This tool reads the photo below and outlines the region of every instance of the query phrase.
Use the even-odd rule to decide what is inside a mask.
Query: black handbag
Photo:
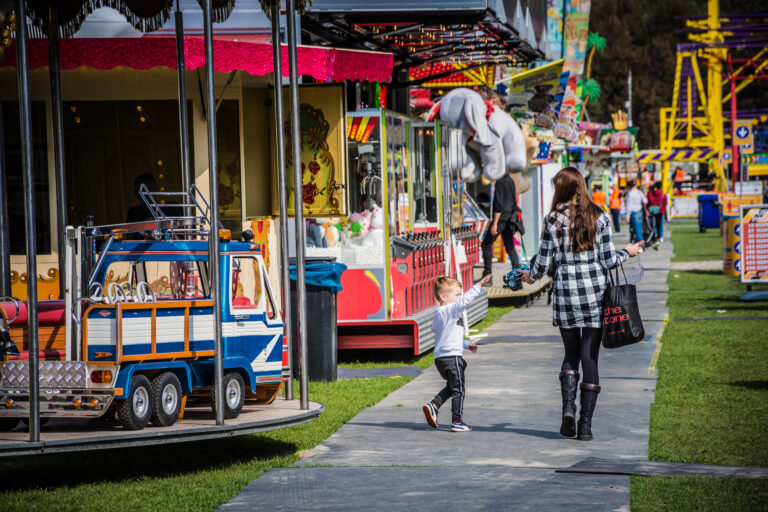
[[[609,277],[610,283],[604,294],[602,304],[602,345],[606,348],[616,348],[632,344],[643,340],[645,333],[640,314],[637,296],[636,286],[627,282],[624,275],[624,284],[619,284],[618,268],[615,275],[609,270]],[[621,266],[622,275],[624,273],[623,264]]]

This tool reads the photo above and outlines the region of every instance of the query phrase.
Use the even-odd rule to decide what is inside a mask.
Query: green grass
[[[768,481],[762,480],[698,478],[674,478],[633,476],[631,479],[632,493],[630,504],[632,512],[681,511],[715,511],[730,510],[742,512],[765,511],[768,500]],[[641,500],[639,496],[648,497]]]
[[[197,511],[214,510],[241,490],[249,482],[268,469],[290,466],[298,460],[302,451],[310,449],[328,437],[361,410],[374,404],[412,379],[398,377],[354,380],[341,380],[330,383],[310,383],[310,399],[324,403],[326,409],[317,420],[303,425],[262,434],[242,436],[220,440],[162,446],[69,454],[58,454],[0,459],[3,491],[0,495],[0,511]]]
[[[659,371],[654,402],[651,407],[649,459],[662,461],[747,466],[768,466],[768,442],[765,435],[765,420],[768,416],[768,377],[764,364],[768,357],[768,320],[677,321],[678,318],[730,316],[768,316],[768,304],[741,302],[738,297],[746,290],[736,277],[726,276],[718,271],[672,271],[668,276],[669,295],[668,302],[670,320],[662,339],[663,346],[657,366]],[[768,510],[768,482],[762,480],[644,477],[634,476],[632,480],[631,507],[633,511],[677,510],[684,511],[715,510]],[[686,226],[673,226],[672,237],[679,259],[715,259],[715,239]],[[684,247],[679,252],[677,243],[703,241],[700,247]],[[765,284],[754,288],[765,289]]]
[[[654,402],[651,407],[651,425],[649,441],[649,459],[693,463],[768,466],[768,442],[765,437],[765,421],[768,416],[768,376],[765,370],[765,362],[768,358],[768,344],[766,340],[768,321],[724,321],[676,322],[672,320],[667,327],[662,340],[663,346],[658,363],[659,374]]]
[[[698,261],[709,260],[722,260],[723,256],[723,242],[718,229],[709,229],[704,233],[700,233],[697,224],[684,224],[672,223],[668,225],[671,232],[671,241],[674,247],[674,254],[672,262]]]

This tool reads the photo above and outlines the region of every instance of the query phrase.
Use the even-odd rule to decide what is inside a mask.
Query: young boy
[[[472,429],[462,420],[465,389],[465,375],[466,363],[462,356],[465,348],[474,353],[478,351],[478,345],[464,341],[464,330],[461,321],[462,313],[481,292],[481,287],[491,279],[492,275],[486,275],[465,294],[462,294],[462,286],[457,280],[446,277],[438,278],[434,286],[434,293],[440,304],[434,316],[432,327],[435,337],[434,355],[436,367],[442,378],[446,379],[446,386],[427,404],[422,407],[427,423],[434,428],[438,427],[437,419],[439,407],[450,398],[452,402],[452,432],[468,432]]]

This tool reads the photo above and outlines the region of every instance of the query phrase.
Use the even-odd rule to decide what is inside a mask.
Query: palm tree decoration
[[[584,98],[584,103],[588,102],[592,103],[596,102],[600,95],[601,90],[599,84],[593,79],[589,78],[585,78],[584,80],[578,82],[578,87],[580,87]]]
[[[588,79],[591,77],[591,73],[593,58],[595,54],[596,50],[602,52],[606,46],[607,40],[595,32],[590,32],[588,35],[587,46],[589,54],[587,66],[586,78]]]
[[[584,106],[582,107],[585,112],[586,104],[590,102],[594,103],[600,95],[600,88],[598,83],[591,78],[592,63],[596,51],[603,51],[607,43],[607,39],[594,32],[588,33],[587,46],[589,55],[587,65],[587,69],[585,79],[579,82],[582,92],[582,97]]]

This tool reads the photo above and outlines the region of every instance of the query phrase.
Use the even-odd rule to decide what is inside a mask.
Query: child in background
[[[481,287],[493,277],[489,274],[476,283],[466,294],[462,294],[462,286],[457,280],[446,277],[438,278],[434,286],[434,293],[440,304],[434,315],[432,329],[435,335],[435,345],[434,349],[435,365],[442,378],[446,380],[446,386],[427,404],[422,407],[427,423],[434,428],[438,427],[438,409],[450,398],[452,403],[452,432],[468,432],[472,429],[463,422],[463,406],[465,391],[465,372],[467,364],[463,358],[464,349],[468,349],[473,353],[477,352],[477,345],[464,340],[464,330],[461,321],[462,314],[475,298],[481,294]]]

